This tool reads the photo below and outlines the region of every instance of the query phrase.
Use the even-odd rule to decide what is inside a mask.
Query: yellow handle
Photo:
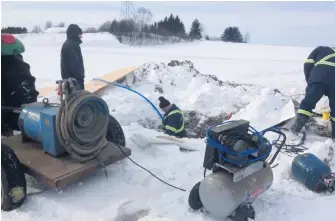
[[[329,120],[330,118],[330,112],[324,111],[322,114],[322,119],[325,120]]]

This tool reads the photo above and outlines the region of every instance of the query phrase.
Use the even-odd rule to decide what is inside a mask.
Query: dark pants
[[[311,115],[312,110],[315,108],[317,102],[321,99],[323,95],[327,96],[329,100],[330,114],[330,118],[332,126],[332,138],[335,139],[335,87],[334,87],[330,85],[319,83],[315,83],[313,84],[309,84],[306,89],[306,95],[304,99],[301,102],[300,106],[299,111],[301,115]]]
[[[77,81],[77,84],[75,84],[76,89],[79,90],[84,90],[84,81],[79,80],[75,80]]]
[[[329,104],[331,111],[330,115],[332,120],[335,121],[335,88],[330,85],[325,84],[321,83],[312,83],[314,84],[309,84],[306,89],[306,93],[305,97],[302,101],[299,108],[301,110],[303,110],[311,113],[312,111],[315,107],[317,103],[322,97],[324,95],[326,95],[329,99]]]
[[[78,81],[78,85],[79,84],[81,90],[84,90],[84,82],[82,81]]]

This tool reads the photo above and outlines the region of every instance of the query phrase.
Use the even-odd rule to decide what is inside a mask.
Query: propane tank
[[[296,156],[294,159],[291,166],[291,171],[293,176],[297,181],[301,183],[307,188],[312,191],[319,192],[323,191],[327,189],[327,187],[323,182],[319,182],[332,173],[331,168],[314,155],[310,153],[306,153]]]
[[[249,203],[253,202],[256,198],[264,192],[269,189],[273,182],[273,174],[272,170],[268,164],[264,167],[258,171],[246,177],[239,182],[235,183],[233,182],[232,175],[227,172],[228,171],[223,170],[213,173],[205,177],[203,181],[201,181],[199,188],[199,195],[201,202],[203,206],[209,213],[218,218],[223,219],[233,214],[234,211],[241,205],[245,203]]]

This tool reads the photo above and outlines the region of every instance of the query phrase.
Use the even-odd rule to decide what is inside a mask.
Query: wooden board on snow
[[[6,144],[14,151],[25,170],[25,172],[36,178],[41,183],[51,188],[56,188],[65,186],[76,182],[92,174],[102,165],[107,166],[117,162],[131,155],[131,149],[122,146],[122,152],[114,143],[108,143],[108,146],[102,150],[98,157],[100,160],[91,160],[84,163],[79,163],[74,160],[67,154],[56,157],[54,157],[44,152],[40,143],[33,142],[31,141],[22,143],[22,139],[21,134],[2,139],[1,140],[2,143]]]
[[[114,82],[119,79],[123,77],[137,68],[135,67],[125,67],[127,68],[118,69],[100,77],[99,78],[107,81]],[[90,92],[95,93],[101,90],[109,84],[100,81],[94,80],[90,80],[89,82],[85,83],[85,90],[89,91]],[[43,97],[48,95],[54,93],[57,87],[56,83],[55,85],[41,88],[38,89],[39,93],[39,97]]]
[[[135,133],[129,138],[141,149],[146,149],[152,147],[152,145],[174,145],[179,146],[181,150],[194,151],[198,151],[200,150],[196,148],[191,145],[192,144],[187,143],[185,139],[178,138],[170,136],[153,136]]]

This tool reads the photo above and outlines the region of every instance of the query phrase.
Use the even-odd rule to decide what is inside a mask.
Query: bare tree
[[[244,42],[247,43],[250,41],[250,34],[247,32],[244,36]]]
[[[52,26],[52,22],[49,20],[48,20],[45,25],[45,29],[51,28]]]
[[[32,33],[41,33],[42,32],[42,28],[41,30],[40,26],[36,26],[38,25],[34,26],[31,32]]]
[[[58,23],[60,24],[55,25],[55,27],[65,27],[65,23],[63,22]]]
[[[143,28],[145,24],[148,24],[151,20],[153,16],[152,12],[150,10],[143,7],[141,7],[137,9],[137,10],[134,14],[134,19],[137,24],[138,24],[139,28]]]

